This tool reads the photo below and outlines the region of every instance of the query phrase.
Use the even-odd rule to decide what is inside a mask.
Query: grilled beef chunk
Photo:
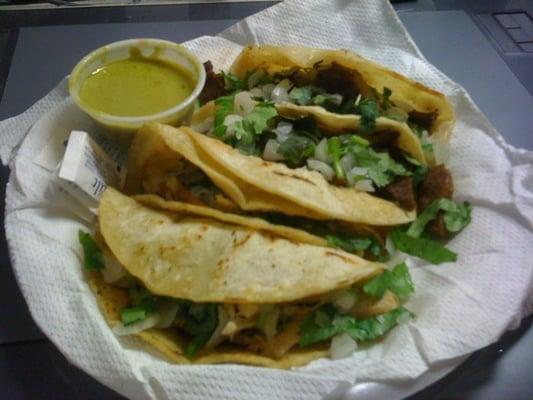
[[[410,211],[416,208],[416,202],[413,181],[411,177],[402,177],[393,182],[383,188],[383,194],[386,198],[391,200],[397,203],[401,208]]]
[[[418,193],[418,205],[419,211],[423,211],[428,206],[435,200],[442,198],[446,198],[451,199],[453,195],[453,181],[450,173],[445,166],[441,164],[435,167],[431,168],[421,184]]]
[[[428,232],[435,237],[439,239],[446,239],[451,235],[446,228],[444,221],[444,213],[440,210],[436,218],[428,223],[427,228]]]
[[[409,113],[408,121],[416,124],[429,131],[431,127],[435,121],[437,117],[438,113],[437,111],[425,113],[414,110]]]
[[[450,173],[445,166],[441,164],[430,169],[420,186],[418,194],[418,202],[419,212],[423,211],[428,206],[435,200],[442,198],[446,198],[451,199],[453,195],[453,181]],[[444,214],[441,210],[437,215],[436,219],[428,223],[427,228],[430,233],[435,237],[444,239],[448,237],[449,233],[446,228],[444,221]]]
[[[365,139],[369,141],[372,147],[378,150],[381,149],[389,149],[394,147],[399,136],[399,132],[395,131],[380,131],[370,134],[362,135]]]
[[[215,74],[212,63],[208,61],[204,63],[204,67],[206,72],[206,81],[203,89],[199,96],[199,100],[202,105],[223,95],[227,94],[225,87],[225,82],[224,77],[220,74]]]
[[[315,81],[315,85],[320,88],[331,94],[335,93],[340,94],[345,98],[350,98],[355,99],[361,91],[361,89],[358,84],[357,76],[359,75],[357,71],[345,67],[335,62],[334,61],[331,65],[325,68],[318,69]]]

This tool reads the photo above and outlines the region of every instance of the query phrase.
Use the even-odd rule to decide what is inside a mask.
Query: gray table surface
[[[469,17],[462,11],[400,13],[400,17],[428,60],[454,80],[463,85],[489,119],[509,142],[518,147],[533,149],[533,97],[523,87]],[[215,34],[235,22],[234,20],[194,21],[159,23],[117,23],[111,24],[50,26],[21,28],[9,75],[0,107],[0,120],[22,112],[51,89],[66,75],[83,55],[102,44],[131,37],[158,37],[180,42],[205,34]],[[11,307],[0,307],[0,343],[20,343],[17,347],[0,348],[0,391],[8,387],[9,382],[20,382],[11,388],[11,398],[32,398],[40,395],[22,388],[31,382],[31,376],[39,367],[30,361],[27,369],[31,375],[26,377],[13,377],[13,360],[23,364],[32,358],[32,351],[38,351],[38,358],[60,357],[50,344],[40,342],[34,345],[21,343],[44,337],[29,317],[26,306],[16,286],[9,266],[4,258],[0,267],[0,298]],[[504,352],[492,369],[490,379],[477,386],[461,388],[463,394],[472,399],[508,398],[521,399],[533,398],[533,392],[529,383],[530,367],[533,363],[533,329],[529,328],[514,346]],[[104,394],[97,391],[86,397],[78,388],[70,388],[69,397],[85,398],[99,398]],[[0,253],[6,255],[5,241],[1,241]],[[67,398],[59,393],[58,398]],[[68,371],[60,372],[68,375]]]

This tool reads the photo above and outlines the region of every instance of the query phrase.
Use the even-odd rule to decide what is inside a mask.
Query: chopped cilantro
[[[291,101],[299,105],[310,105],[313,94],[313,88],[310,86],[304,86],[302,87],[297,87],[291,90],[289,94]]]
[[[301,165],[309,157],[314,154],[315,148],[315,142],[307,136],[299,134],[293,134],[279,146],[277,152],[287,160],[288,164],[295,167]]]
[[[224,73],[226,72],[222,71],[221,72],[224,78],[225,82],[226,89],[230,92],[234,92],[242,89],[245,87],[246,81],[241,79],[237,76],[233,74],[229,73]]]
[[[424,143],[426,144],[422,144],[421,146],[424,152],[433,153],[434,149],[433,144],[429,143]]]
[[[130,324],[141,321],[147,318],[154,309],[154,302],[148,301],[144,301],[139,304],[135,306],[121,309],[121,320],[124,326],[130,325]]]
[[[374,129],[376,120],[379,116],[378,106],[376,101],[372,99],[365,99],[360,101],[356,107],[356,111],[361,115],[361,124],[360,128],[361,132],[366,133],[372,132]]]
[[[214,135],[220,139],[224,137],[227,128],[224,124],[225,118],[233,112],[234,96],[221,96],[215,100],[215,110],[214,131]]]
[[[411,174],[400,164],[396,162],[386,153],[379,153],[368,147],[353,144],[349,146],[349,150],[354,154],[358,166],[368,168],[368,176],[378,188],[385,186],[393,181],[396,175],[407,176]]]
[[[200,348],[204,346],[209,340],[211,336],[211,333],[203,333],[205,334],[200,334],[193,337],[185,349],[184,354],[186,357],[190,359],[194,357],[194,356]]]
[[[413,178],[416,185],[417,184],[423,181],[429,170],[430,169],[426,166],[420,163],[419,161],[405,153],[403,153],[403,157],[406,158],[404,159],[414,166],[413,174]]]
[[[245,143],[242,141],[235,141],[233,145],[234,147],[242,153],[246,155],[249,155],[260,156],[261,152],[256,142],[249,143]]]
[[[255,141],[254,129],[252,125],[248,120],[244,119],[235,123],[235,137],[237,141],[243,144],[249,145],[254,143]]]
[[[458,232],[471,222],[471,207],[469,203],[457,204],[446,198],[442,198],[434,201],[424,210],[410,226],[406,232],[407,235],[414,237],[419,237],[423,232],[428,222],[436,218],[439,211],[444,210],[444,219],[446,227],[449,232]]]
[[[210,303],[195,303],[181,299],[177,317],[178,325],[193,337],[185,350],[185,357],[192,358],[199,348],[205,345],[217,327],[218,321],[218,309],[216,304]]]
[[[83,248],[84,256],[84,263],[85,269],[90,270],[100,270],[105,268],[105,265],[102,253],[98,246],[91,236],[91,235],[80,230],[79,229],[78,235],[79,241]]]
[[[345,235],[333,234],[329,234],[325,236],[330,246],[340,248],[348,252],[353,253],[357,251],[361,251],[368,250],[375,256],[379,256],[381,252],[381,246],[378,241],[374,238],[370,237],[364,238]]]
[[[254,135],[260,135],[267,127],[268,121],[277,116],[278,114],[274,105],[270,103],[258,103],[254,108],[245,118],[244,121],[246,121],[252,126]]]
[[[306,346],[326,340],[341,333],[346,333],[351,336],[354,340],[361,342],[377,339],[385,334],[398,324],[398,320],[405,315],[411,315],[407,309],[400,307],[381,315],[363,320],[359,320],[350,315],[337,313],[335,309],[330,305],[325,305],[306,318],[300,329],[300,337],[299,342],[300,346]],[[321,312],[326,313],[329,319],[323,318],[319,320],[323,323],[318,324],[315,317],[317,312]]]
[[[339,137],[333,137],[327,140],[327,145],[328,153],[331,158],[333,162],[333,167],[335,171],[336,177],[339,179],[345,179],[345,172],[342,167],[340,163],[340,159],[342,158],[343,154],[343,149]]]
[[[406,263],[402,263],[397,265],[396,265],[392,271],[386,271],[366,283],[363,287],[364,292],[369,295],[380,298],[384,295],[386,290],[390,290],[404,300],[408,295],[414,291],[414,287]]]
[[[351,135],[349,140],[352,143],[360,146],[367,147],[370,145],[370,142],[362,137],[357,135]]]
[[[457,261],[457,254],[443,246],[438,242],[428,239],[417,237],[413,237],[408,235],[399,229],[395,229],[391,231],[391,238],[396,249],[403,252],[420,258],[435,264],[439,264],[444,262]]]

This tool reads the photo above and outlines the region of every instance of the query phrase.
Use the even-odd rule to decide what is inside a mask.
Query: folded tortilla
[[[320,173],[303,168],[292,169],[280,163],[264,161],[260,158],[246,155],[218,140],[195,132],[188,127],[176,128],[160,124],[149,124],[139,131],[130,149],[126,192],[130,194],[142,193],[142,185],[144,180],[151,175],[163,172],[172,172],[179,168],[184,159],[198,167],[241,209],[247,211],[272,212],[323,220],[338,220],[357,225],[389,226],[407,223],[415,219],[416,212],[403,210],[391,202],[351,188],[335,186],[327,182]]]
[[[206,208],[177,202],[166,202],[154,196],[128,197],[109,187],[101,198],[99,210],[100,232],[109,250],[129,273],[140,280],[151,293],[196,302],[214,302],[228,304],[270,304],[291,303],[323,295],[335,290],[364,282],[382,272],[383,266],[333,248],[312,244],[313,239],[305,241],[306,233],[287,232],[286,228],[239,216],[232,216]],[[150,329],[136,334],[163,353],[169,360],[179,363],[217,363],[234,362],[283,368],[300,365],[328,354],[324,345],[293,349],[277,359],[247,351],[230,344],[223,344],[211,350],[205,350],[192,361],[183,355],[187,340],[178,329]],[[120,323],[120,310],[128,305],[128,290],[106,284],[98,273],[90,273],[90,284],[108,321],[112,326]],[[394,296],[385,296],[381,301],[362,305],[361,315],[373,315],[395,309],[399,304]]]
[[[251,71],[262,68],[269,74],[281,73],[295,67],[302,68],[313,68],[318,62],[322,67],[335,63],[353,71],[353,78],[363,96],[370,96],[371,88],[382,93],[385,87],[389,88],[392,92],[390,100],[408,112],[414,111],[422,113],[429,113],[436,112],[436,118],[428,129],[430,134],[435,141],[447,142],[454,126],[455,118],[452,106],[444,95],[389,69],[347,50],[332,50],[287,46],[249,46],[244,48],[233,64],[230,71],[243,79]],[[376,122],[377,127],[390,123],[387,118],[379,117]],[[405,123],[399,123],[402,127],[402,136],[404,130],[411,131]]]

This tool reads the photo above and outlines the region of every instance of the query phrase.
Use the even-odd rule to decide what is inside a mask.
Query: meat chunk
[[[414,110],[409,113],[409,121],[418,125],[429,131],[431,127],[437,119],[438,111],[428,112],[427,113]]]
[[[451,199],[453,195],[453,180],[451,174],[445,166],[441,164],[435,167],[431,168],[421,184],[418,193],[418,205],[419,211],[423,211],[428,206],[435,200],[442,198],[446,198]]]
[[[440,239],[444,239],[449,238],[450,234],[447,229],[444,220],[444,213],[441,211],[439,211],[436,218],[428,223],[427,227],[427,231],[433,236]]]
[[[350,98],[355,99],[361,90],[358,80],[360,80],[359,73],[355,70],[345,67],[335,62],[333,62],[330,66],[318,70],[315,81],[315,85],[329,93],[333,94],[335,93],[340,94],[345,98]]]
[[[379,131],[371,134],[365,135],[364,134],[364,138],[368,140],[372,147],[380,149],[383,148],[389,148],[394,147],[399,136],[399,132],[395,131]]]
[[[431,168],[421,184],[418,193],[418,205],[420,213],[435,200],[442,198],[446,198],[451,199],[453,195],[453,180],[451,174],[444,165],[438,165],[438,166]],[[441,210],[435,219],[427,224],[427,230],[435,237],[443,239],[449,237],[449,233],[446,228],[444,221],[444,214]]]
[[[415,195],[413,181],[411,177],[402,177],[393,182],[383,188],[383,192],[386,198],[391,200],[395,202],[402,208],[409,211],[415,209],[416,205]]]
[[[204,63],[204,67],[206,72],[206,81],[203,89],[199,96],[200,103],[204,104],[228,93],[225,88],[225,82],[224,78],[221,74],[217,74],[213,71],[213,67],[212,62],[208,61]]]

